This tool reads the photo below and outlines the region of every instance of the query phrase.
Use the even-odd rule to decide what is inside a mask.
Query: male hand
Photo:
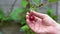
[[[52,18],[45,14],[39,13],[36,12],[32,10],[30,13],[27,13],[26,18],[27,23],[28,25],[35,33],[40,34],[57,34],[59,31],[58,32],[59,28],[58,30],[59,26],[58,28],[58,23],[53,20]],[[34,16],[35,18],[35,20],[33,21],[29,20],[29,16],[31,12]]]

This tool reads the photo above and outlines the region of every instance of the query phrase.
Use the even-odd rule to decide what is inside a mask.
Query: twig
[[[29,9],[30,7],[30,0],[25,0],[29,2],[28,3],[26,7],[26,9]]]
[[[38,8],[49,5],[50,4],[55,3],[53,2],[49,3],[46,4],[42,3],[44,5],[39,4],[41,5],[37,6],[35,7]]]
[[[8,15],[9,16],[13,10],[15,5],[17,1],[18,0],[15,0],[13,4],[11,6],[10,11]]]

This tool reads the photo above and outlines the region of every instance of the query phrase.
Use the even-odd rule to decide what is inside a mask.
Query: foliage
[[[5,16],[3,11],[2,10],[1,8],[0,10],[0,20],[4,18],[4,16]]]
[[[20,31],[28,31],[29,29],[30,28],[26,25],[23,26],[23,28],[22,26]]]
[[[3,23],[1,22],[2,20],[5,16],[1,8],[0,9],[0,26],[3,26]]]
[[[25,32],[27,33],[25,34],[36,34],[31,30],[30,29],[27,25],[23,25],[25,26],[21,27],[20,31]]]
[[[57,2],[59,0],[47,0],[51,3],[52,2]]]
[[[29,3],[25,0],[21,0],[23,1],[21,3],[22,7],[27,7],[25,6]]]
[[[11,15],[12,19],[17,20],[21,19],[19,16],[19,15],[23,10],[23,8],[17,8],[17,9],[12,12],[11,11],[10,17]]]
[[[55,20],[57,19],[57,15],[55,15],[52,13],[55,11],[51,8],[47,10],[47,14],[52,18]]]

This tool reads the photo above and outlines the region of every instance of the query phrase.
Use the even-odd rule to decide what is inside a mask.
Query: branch
[[[35,7],[38,8],[49,5],[53,3],[56,3],[54,2],[52,2],[50,3],[45,4],[43,3],[39,5]],[[57,0],[56,2],[58,2]]]

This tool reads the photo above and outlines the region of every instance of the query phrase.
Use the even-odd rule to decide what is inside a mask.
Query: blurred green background
[[[28,12],[30,10],[36,10],[34,11],[39,12],[47,14],[52,18],[59,23],[59,16],[60,18],[59,14],[60,16],[59,12],[60,10],[59,9],[59,5],[60,3],[58,1],[60,0],[0,0],[0,34],[35,34],[26,24],[26,12]],[[41,7],[38,5],[43,4],[45,6],[41,6]]]

